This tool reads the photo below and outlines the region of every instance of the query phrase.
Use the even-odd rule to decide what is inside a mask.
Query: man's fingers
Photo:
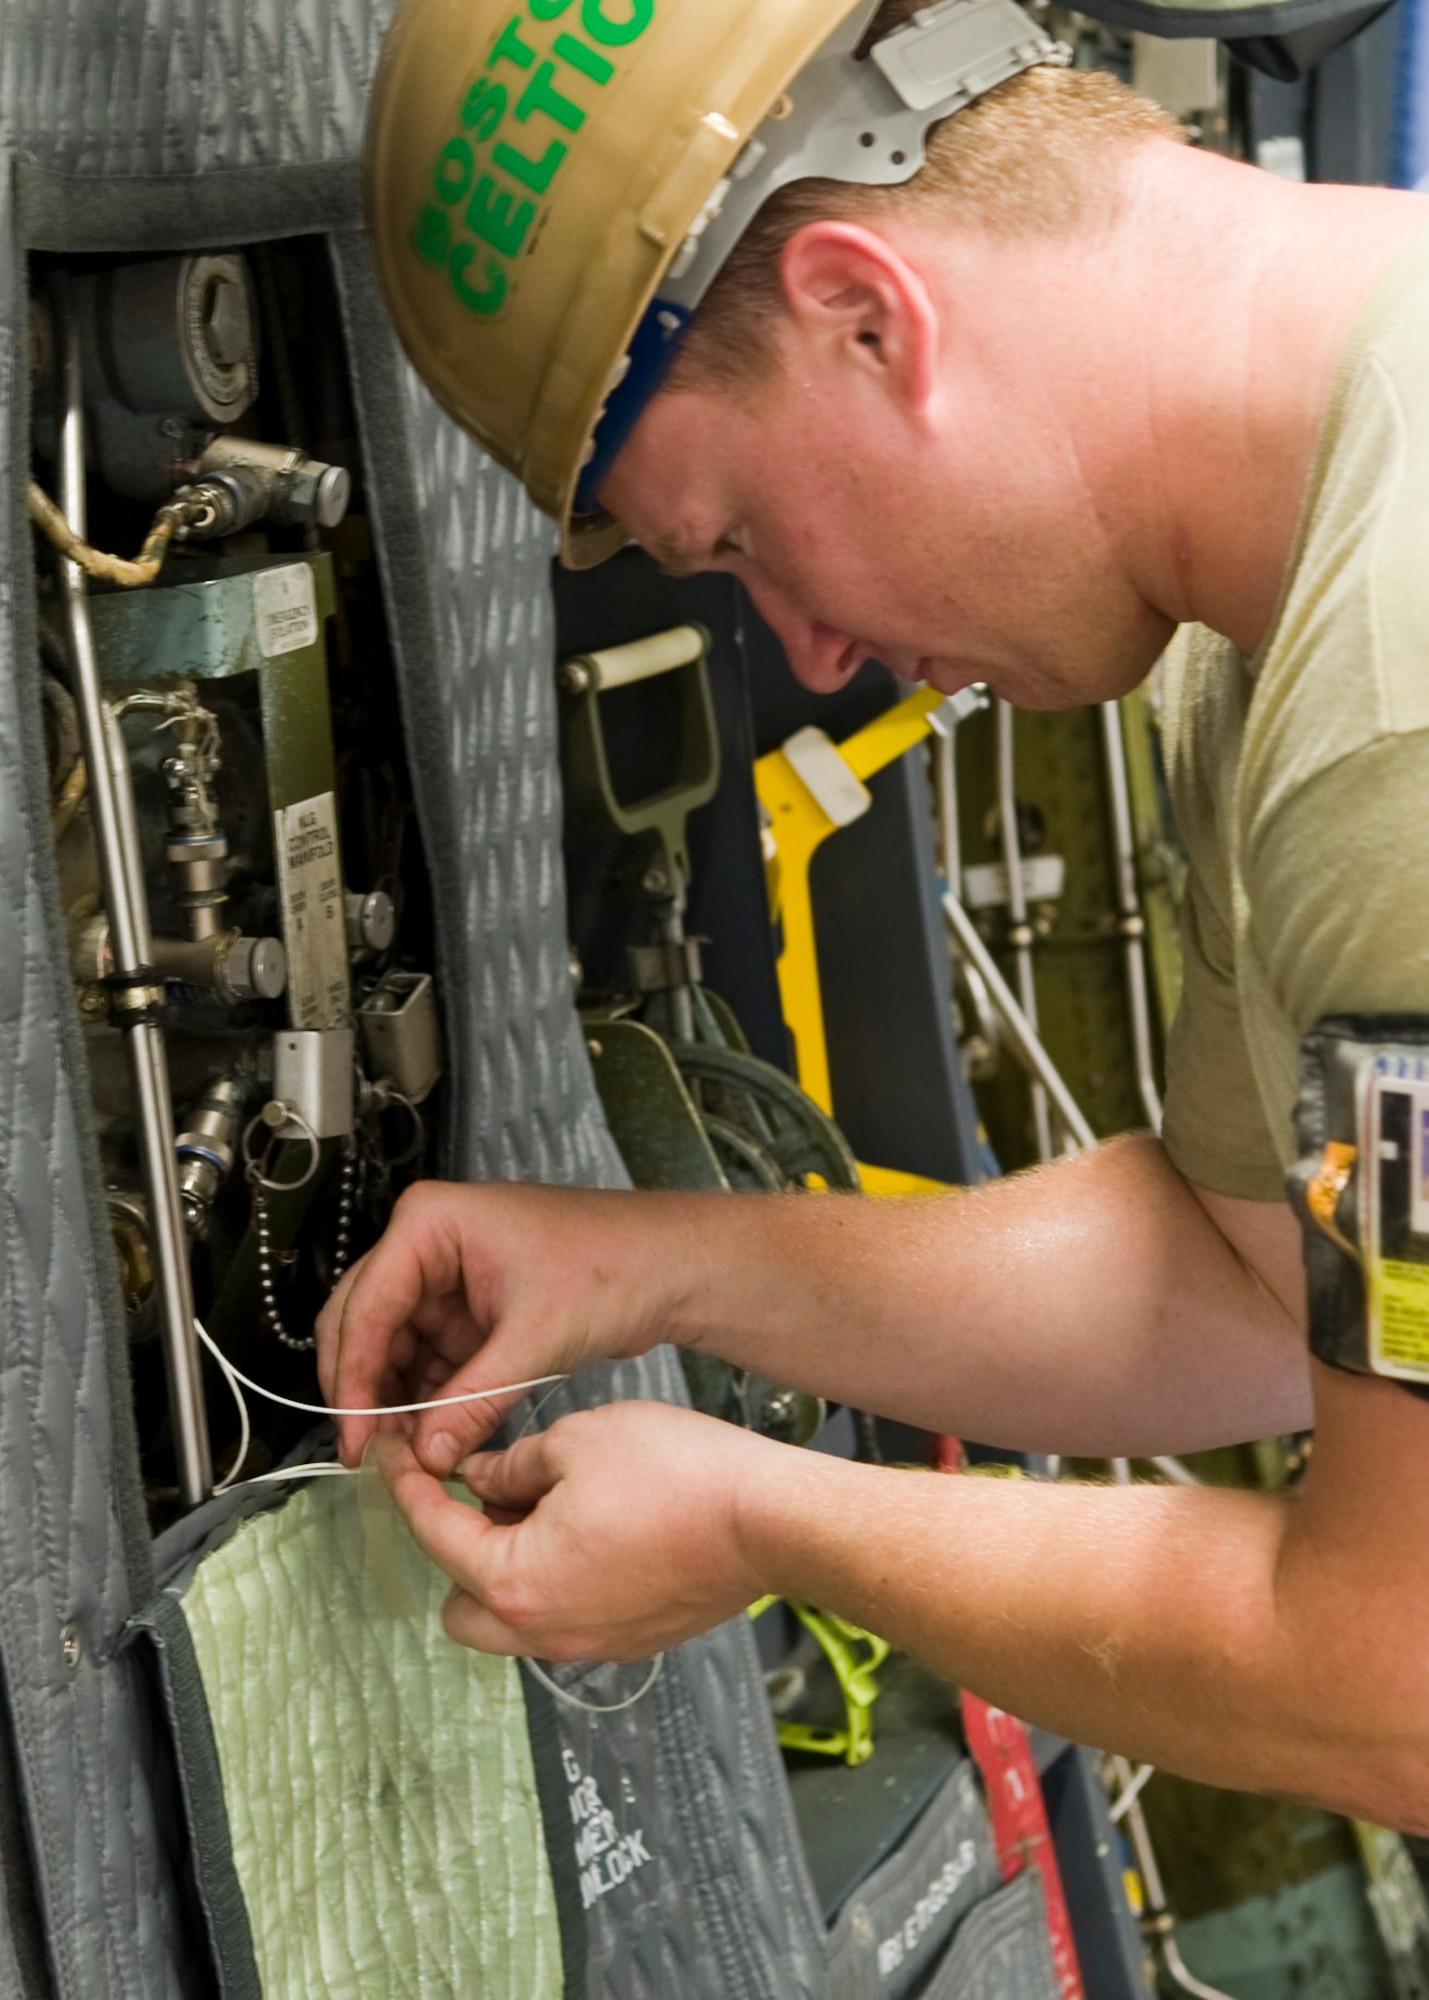
[[[494,1507],[519,1513],[530,1511],[560,1478],[553,1464],[546,1434],[539,1434],[519,1440],[503,1451],[472,1454],[459,1467],[460,1476],[476,1496]]]
[[[414,1447],[425,1466],[440,1477],[450,1477],[462,1459],[477,1449],[523,1397],[485,1394],[469,1402],[450,1402],[446,1399],[499,1388],[519,1364],[512,1340],[498,1338],[480,1350],[472,1359],[448,1378],[439,1392],[440,1406],[418,1416],[413,1436]]]
[[[421,1465],[404,1439],[378,1435],[369,1443],[368,1452],[377,1465],[415,1541],[437,1566],[468,1591],[481,1594],[484,1572],[483,1547],[498,1530],[480,1513],[447,1493],[442,1483]]]
[[[529,1655],[533,1648],[469,1593],[454,1585],[443,1607],[442,1622],[447,1635],[455,1641],[479,1652],[511,1657]]]
[[[439,1217],[420,1216],[405,1227],[397,1222],[342,1281],[319,1321],[319,1348],[327,1363],[322,1378],[325,1397],[335,1409],[371,1409],[386,1402],[416,1399],[385,1395],[395,1337],[410,1326],[425,1301],[462,1288],[460,1248]],[[338,1418],[344,1462],[358,1463],[375,1426],[372,1417]]]

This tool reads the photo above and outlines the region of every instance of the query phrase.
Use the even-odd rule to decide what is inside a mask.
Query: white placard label
[[[335,797],[331,791],[275,812],[275,840],[284,937],[288,961],[288,1001],[291,1024],[298,1028],[324,1028],[340,1024],[348,1017],[351,1005]]]
[[[305,562],[257,572],[253,577],[254,612],[260,653],[267,659],[312,646],[319,634],[313,572]]]
[[[966,867],[963,871],[963,897],[968,907],[975,911],[1004,906],[1008,904],[1008,875],[1004,862],[994,862]],[[1062,895],[1065,884],[1066,862],[1062,856],[1048,855],[1022,859],[1020,871],[1024,898],[1028,902],[1056,901]]]

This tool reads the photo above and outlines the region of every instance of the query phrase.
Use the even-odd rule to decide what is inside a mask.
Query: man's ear
[[[792,236],[782,252],[780,269],[785,304],[796,338],[815,344],[827,357],[881,377],[890,391],[914,413],[927,409],[938,391],[940,328],[937,308],[921,272],[874,230],[831,219],[808,223]]]

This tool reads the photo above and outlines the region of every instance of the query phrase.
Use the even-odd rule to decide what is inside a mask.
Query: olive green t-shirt
[[[1181,628],[1163,666],[1165,745],[1173,806],[1191,862],[1183,918],[1185,985],[1168,1052],[1164,1138],[1172,1160],[1189,1179],[1232,1196],[1277,1200],[1292,1156],[1297,1043],[1326,1013],[1429,1009],[1429,229],[1399,256],[1362,309],[1339,361],[1282,596],[1269,633],[1252,659],[1201,626]]]

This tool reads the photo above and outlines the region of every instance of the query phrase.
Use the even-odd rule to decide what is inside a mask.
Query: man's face
[[[1021,706],[1051,708],[1119,696],[1145,676],[1172,627],[1146,603],[1125,575],[1044,371],[1018,388],[999,378],[1013,371],[969,342],[942,370],[934,404],[914,410],[875,373],[844,366],[829,342],[800,342],[797,328],[771,372],[740,391],[696,389],[657,393],[613,465],[600,497],[662,566],[675,573],[715,569],[734,573],[782,642],[798,680],[819,692],[838,689],[868,656],[949,694],[977,680]]]

